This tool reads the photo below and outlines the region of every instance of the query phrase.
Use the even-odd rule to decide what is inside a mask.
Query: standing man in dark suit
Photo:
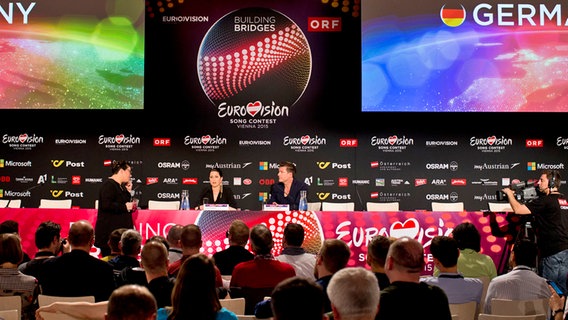
[[[300,191],[303,190],[308,191],[308,185],[305,183],[295,178],[296,170],[296,165],[288,161],[279,162],[278,177],[279,181],[271,186],[269,199],[266,203],[273,204],[287,204],[290,206],[290,210],[298,210],[300,199]]]
[[[90,222],[83,220],[79,220],[72,224],[69,231],[68,238],[71,248],[71,252],[49,259],[44,263],[44,267],[42,271],[42,293],[48,295],[72,297],[77,296],[94,296],[96,302],[108,300],[115,286],[112,266],[108,263],[90,255],[90,250],[94,243],[94,229]]]

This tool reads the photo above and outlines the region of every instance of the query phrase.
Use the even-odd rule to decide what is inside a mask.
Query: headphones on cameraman
[[[556,187],[556,177],[558,173],[556,170],[552,170],[551,173],[551,178],[549,180],[548,188],[550,189],[554,187]]]

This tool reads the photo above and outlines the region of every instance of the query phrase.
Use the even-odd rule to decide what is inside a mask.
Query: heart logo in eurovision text
[[[496,136],[491,136],[487,138],[487,141],[489,145],[493,145],[494,144],[496,140]]]
[[[253,103],[248,103],[247,106],[247,113],[253,117],[258,113],[261,108],[261,103],[260,101],[256,101]]]
[[[124,139],[124,134],[119,134],[121,135],[117,135],[115,138],[116,142],[119,144],[121,144]]]
[[[396,135],[392,136],[389,136],[388,141],[390,145],[394,145],[396,143],[397,139],[398,139]]]
[[[210,142],[211,136],[209,135],[205,135],[207,136],[202,136],[202,140],[203,144],[208,144],[209,140]]]
[[[25,134],[21,134],[19,135],[19,139],[20,143],[22,143],[26,142],[27,138],[28,138],[28,134],[26,132]]]
[[[399,222],[400,221],[395,222],[391,225],[390,236],[397,238],[399,238],[403,236],[407,236],[414,239],[418,235],[419,231],[419,224],[417,220],[413,218],[410,218],[403,223]]]

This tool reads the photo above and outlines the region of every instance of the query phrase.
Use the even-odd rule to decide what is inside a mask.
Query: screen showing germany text
[[[568,2],[537,1],[487,1],[389,0],[368,0],[362,1],[362,112],[568,112]]]
[[[0,109],[143,109],[144,83],[144,0],[58,0],[12,1],[0,0]]]

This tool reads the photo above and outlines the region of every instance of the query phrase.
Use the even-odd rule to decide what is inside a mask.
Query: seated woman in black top
[[[194,208],[198,210],[203,210],[203,199],[208,197],[208,203],[213,204],[228,204],[231,210],[237,210],[237,204],[234,195],[233,191],[228,187],[223,185],[223,174],[221,168],[211,168],[209,175],[209,179],[210,185],[204,188],[201,192],[199,196],[198,202],[200,205]]]

